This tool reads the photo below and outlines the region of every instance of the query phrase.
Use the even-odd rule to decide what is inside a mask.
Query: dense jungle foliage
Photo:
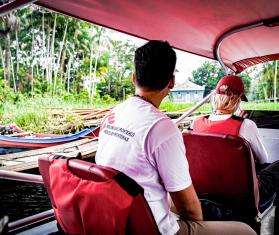
[[[52,126],[59,126],[55,120],[50,119],[47,108],[52,107],[59,107],[65,110],[78,107],[100,107],[111,106],[125,99],[135,92],[131,82],[131,77],[133,70],[133,57],[136,47],[133,42],[122,38],[119,34],[109,29],[47,10],[41,7],[32,5],[0,18],[0,124],[16,123],[24,129],[39,132],[52,132]],[[259,67],[251,69],[241,75],[245,82],[248,97],[252,100],[270,100],[277,96],[278,83],[277,62],[271,62]],[[196,83],[205,86],[205,95],[214,88],[218,80],[224,73],[218,64],[208,60],[193,72],[191,80]],[[184,109],[194,104],[173,104],[165,101],[160,108],[167,111],[175,111]],[[82,127],[79,121],[69,115],[64,119]],[[5,3],[9,0],[0,0],[0,4]],[[266,105],[274,109],[277,105]],[[209,107],[203,109],[209,110]]]

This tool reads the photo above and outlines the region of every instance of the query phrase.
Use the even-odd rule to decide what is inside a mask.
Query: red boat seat
[[[143,195],[143,189],[134,181],[122,173],[111,168],[99,166],[95,164],[76,159],[68,159],[53,155],[45,155],[39,158],[39,168],[42,176],[53,207],[55,211],[55,215],[58,222],[66,234],[159,234],[158,228],[155,221],[152,213]]]
[[[184,143],[186,148],[186,155],[189,163],[190,173],[194,186],[200,198],[208,198],[215,199],[225,205],[231,206],[233,208],[239,208],[244,209],[252,215],[258,215],[259,192],[257,179],[256,175],[253,155],[250,147],[247,141],[240,137],[227,135],[213,134],[206,134],[187,132],[183,134]]]

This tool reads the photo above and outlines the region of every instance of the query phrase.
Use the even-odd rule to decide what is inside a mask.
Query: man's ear
[[[133,73],[131,79],[132,82],[135,87],[136,84],[136,77],[135,73]]]
[[[173,89],[173,88],[175,84],[175,77],[174,74],[171,80],[170,80],[168,85],[168,89]]]

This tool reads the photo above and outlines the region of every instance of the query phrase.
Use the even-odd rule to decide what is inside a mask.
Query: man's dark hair
[[[137,86],[151,90],[161,90],[166,87],[169,82],[173,77],[176,61],[176,54],[175,52],[167,41],[152,40],[147,43],[136,50],[135,55],[134,61],[135,65],[136,81]]]

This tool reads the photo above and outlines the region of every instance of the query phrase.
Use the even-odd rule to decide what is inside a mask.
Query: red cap
[[[241,100],[244,101],[248,101],[248,100],[244,93],[244,84],[241,78],[237,76],[232,75],[229,75],[222,77],[219,81],[216,87],[216,92],[217,94],[221,94],[230,95],[230,94],[237,95],[241,96]]]

